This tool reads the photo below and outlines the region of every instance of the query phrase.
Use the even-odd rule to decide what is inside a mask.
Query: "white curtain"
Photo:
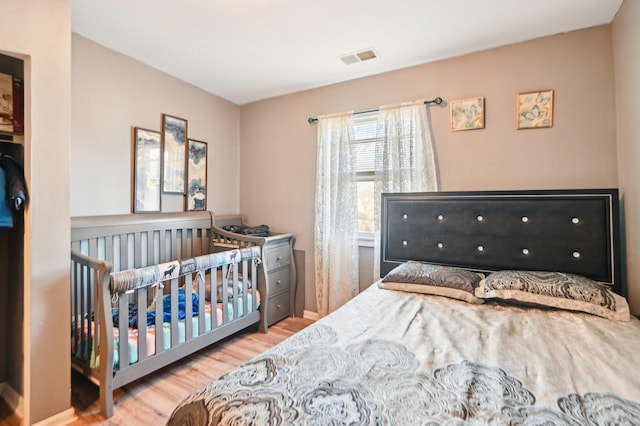
[[[357,177],[355,167],[355,150],[352,143],[352,113],[345,113],[318,117],[316,193],[315,208],[315,271],[316,297],[318,314],[322,317],[333,311],[356,295],[359,289],[357,222]]]
[[[423,101],[417,101],[381,107],[378,117],[376,155],[377,169],[374,186],[376,205],[374,220],[375,237],[374,242],[374,281],[379,277],[380,253],[381,210],[380,200],[382,192],[414,192],[435,191],[439,190],[438,172],[436,166],[435,150],[426,106]]]

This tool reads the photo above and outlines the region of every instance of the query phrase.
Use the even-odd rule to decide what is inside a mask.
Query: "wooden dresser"
[[[257,245],[261,247],[262,257],[261,271],[258,284],[261,294],[261,317],[260,328],[263,332],[267,332],[269,326],[295,313],[295,300],[297,284],[297,276],[293,254],[293,248],[295,241],[295,236],[291,233],[271,233],[267,236],[255,236],[233,233],[221,228],[226,225],[242,225],[242,218],[239,214],[229,216],[215,216],[215,224],[212,228],[212,251],[226,250],[239,247]]]

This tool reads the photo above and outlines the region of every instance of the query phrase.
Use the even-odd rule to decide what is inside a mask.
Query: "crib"
[[[113,215],[71,218],[71,350],[73,367],[99,386],[101,415],[111,417],[114,408],[113,391],[133,381],[260,321],[259,305],[262,282],[258,280],[261,251],[259,246],[249,245],[242,248],[210,253],[211,229],[215,221],[212,212],[199,212]]]

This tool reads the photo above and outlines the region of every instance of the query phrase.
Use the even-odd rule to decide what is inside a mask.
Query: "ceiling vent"
[[[368,60],[377,58],[376,52],[372,49],[368,49],[359,52],[342,56],[341,59],[345,65],[349,65],[361,62]]]

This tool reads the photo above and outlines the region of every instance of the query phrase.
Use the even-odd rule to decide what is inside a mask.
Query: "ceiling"
[[[315,0],[73,0],[72,29],[78,34],[239,105],[267,98],[299,91],[549,35],[610,23],[624,0]],[[376,59],[345,65],[340,57],[373,48],[377,55]]]

